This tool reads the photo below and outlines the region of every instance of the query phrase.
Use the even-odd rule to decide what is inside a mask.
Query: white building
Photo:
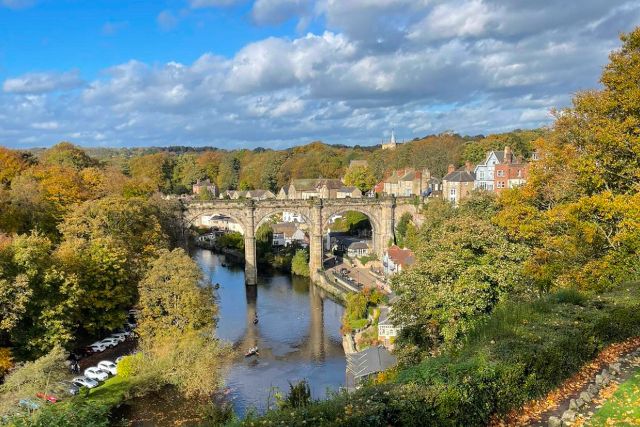
[[[477,189],[481,189],[489,191],[493,191],[495,187],[494,183],[495,181],[495,165],[502,163],[504,154],[502,151],[489,151],[487,154],[484,162],[477,165],[474,170],[475,175],[474,188]]]
[[[304,222],[302,215],[296,212],[284,211],[282,215],[282,221],[285,222],[289,223],[293,222],[300,223]]]
[[[305,233],[294,223],[278,223],[272,225],[273,234],[272,241],[272,246],[288,246],[292,244],[298,244],[304,247],[307,247],[307,241]]]
[[[400,328],[392,324],[389,318],[391,308],[385,307],[381,307],[380,312],[378,324],[378,337],[383,343],[386,348],[392,349],[395,339],[400,331]]]
[[[369,245],[364,241],[360,241],[358,242],[354,242],[350,244],[347,250],[348,257],[353,258],[367,256],[369,253]]]
[[[211,216],[202,216],[201,221],[202,226],[207,227],[214,228],[219,230],[224,231],[238,232],[243,233],[242,227],[236,222],[231,218],[225,215],[215,215]]]

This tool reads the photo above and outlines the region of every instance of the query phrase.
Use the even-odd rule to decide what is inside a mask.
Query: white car
[[[72,384],[78,387],[82,387],[93,388],[97,387],[99,384],[98,382],[85,376],[80,376],[82,377],[77,377],[72,380]]]
[[[107,379],[109,376],[109,374],[98,367],[91,367],[86,369],[85,368],[84,375],[87,377],[91,379],[99,381],[103,381]]]
[[[117,340],[119,342],[123,342],[126,340],[126,336],[124,334],[120,333],[114,333],[110,335],[109,338],[113,338]]]
[[[109,348],[114,347],[120,343],[120,341],[116,338],[106,338],[99,342],[102,344],[107,348]]]
[[[104,343],[100,342],[96,342],[92,344],[91,343],[90,348],[95,352],[100,352],[104,351],[107,347]]]
[[[100,361],[97,365],[98,368],[103,371],[107,372],[112,375],[116,375],[117,373],[117,368],[116,364],[110,361],[106,360],[102,361]]]

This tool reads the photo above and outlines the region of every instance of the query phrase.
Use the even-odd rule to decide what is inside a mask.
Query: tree
[[[398,245],[402,247],[405,243],[405,239],[410,227],[412,226],[411,221],[413,220],[413,216],[410,213],[406,212],[400,218],[396,227],[396,240]]]
[[[44,151],[41,157],[44,165],[72,168],[78,170],[98,165],[97,161],[86,154],[86,152],[80,148],[68,142],[61,142]]]
[[[232,155],[227,155],[220,164],[217,179],[218,188],[221,190],[233,189],[237,189],[239,184],[240,164],[240,160],[236,157]]]
[[[504,208],[497,218],[498,223],[504,226],[514,238],[528,243],[535,248],[526,265],[528,273],[543,291],[556,287],[576,287],[599,290],[636,278],[640,272],[640,259],[636,256],[640,240],[639,221],[640,159],[640,133],[637,126],[640,95],[637,90],[637,82],[640,77],[640,27],[622,37],[623,47],[612,53],[601,78],[603,89],[579,93],[574,97],[573,106],[556,113],[556,121],[550,134],[536,141],[536,146],[542,158],[532,164],[527,184],[522,188],[506,193],[501,199]]]
[[[19,153],[15,151],[0,147],[0,185],[9,185],[15,176],[16,176],[26,168],[26,164]]]
[[[354,186],[360,189],[363,193],[368,191],[372,189],[375,185],[377,181],[375,177],[371,171],[368,166],[355,166],[347,169],[344,179],[345,183],[350,186]]]
[[[528,292],[528,286],[521,266],[528,254],[528,248],[524,245],[510,242],[503,231],[488,221],[471,214],[458,214],[431,226],[428,239],[422,240],[416,251],[417,259],[414,265],[392,279],[392,289],[399,295],[393,311],[394,323],[404,327],[398,341],[405,357],[428,354],[443,344],[456,345],[469,331],[492,311],[496,304],[510,294]]]
[[[0,325],[15,345],[16,353],[21,357],[42,354],[57,345],[64,345],[74,339],[73,332],[76,326],[75,319],[82,290],[75,275],[66,273],[52,256],[53,244],[48,238],[34,232],[30,235],[21,235],[14,238],[10,246],[3,251],[4,266],[0,271],[0,296],[3,309]]]
[[[293,274],[301,276],[310,277],[309,260],[309,255],[307,251],[301,249],[297,250],[292,260],[291,270]]]
[[[213,331],[217,310],[210,287],[201,287],[202,274],[196,263],[181,249],[176,249],[172,251],[162,250],[145,275],[139,286],[141,313],[139,332],[142,339],[152,338],[158,335],[183,333],[190,330],[200,331],[205,330]]]

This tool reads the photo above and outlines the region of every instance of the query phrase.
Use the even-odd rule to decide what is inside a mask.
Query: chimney
[[[504,163],[509,164],[513,163],[513,154],[511,149],[509,146],[505,146],[504,151]]]
[[[449,164],[447,173],[451,173],[455,171],[455,166],[453,164]]]
[[[465,170],[468,172],[472,172],[473,170],[473,166],[471,162],[467,160],[465,163]]]

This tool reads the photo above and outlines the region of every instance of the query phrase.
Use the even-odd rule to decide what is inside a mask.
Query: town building
[[[394,346],[394,342],[396,338],[399,333],[401,328],[393,324],[390,319],[391,307],[380,307],[380,313],[378,323],[378,338],[383,344],[388,349],[392,350]]]
[[[217,186],[208,179],[202,180],[198,179],[196,183],[192,187],[192,193],[198,195],[207,190],[212,197],[217,197]]]
[[[279,195],[286,193],[288,199],[292,200],[296,199],[300,199],[304,200],[316,198],[329,199],[335,199],[337,194],[337,190],[345,186],[340,179],[330,179],[320,178],[318,179],[295,179],[291,181],[286,191],[281,191]]]
[[[397,362],[397,358],[390,353],[385,347],[379,346],[373,346],[359,352],[346,354],[347,363],[346,372],[346,388],[351,391],[355,390],[358,386],[377,373],[382,372],[394,366]]]
[[[221,199],[231,199],[235,200],[240,199],[267,200],[265,199],[275,199],[276,197],[271,191],[267,190],[259,190],[227,190],[221,193],[220,196]]]
[[[495,166],[495,192],[499,193],[504,189],[517,187],[522,185],[526,182],[528,170],[528,165],[522,158],[514,156],[509,146],[504,147],[503,161]]]
[[[273,236],[272,241],[272,246],[282,246],[286,247],[293,244],[297,244],[304,247],[308,244],[306,236],[303,230],[302,230],[294,223],[277,223],[272,225]]]
[[[244,195],[244,197],[248,199],[259,200],[275,199],[276,197],[272,192],[268,190],[257,189],[255,190],[247,190]]]
[[[288,195],[288,186],[285,186],[281,188],[276,197],[276,199],[281,200],[286,200],[289,198]]]
[[[503,162],[504,154],[502,151],[489,151],[486,156],[484,161],[476,166],[474,170],[475,176],[474,188],[489,191],[494,191],[495,185],[495,166]]]
[[[392,129],[390,140],[386,142],[382,141],[382,149],[385,150],[395,150],[399,144],[397,143],[394,132]]]
[[[456,205],[470,193],[474,188],[475,175],[471,164],[468,161],[465,166],[456,170],[454,165],[449,165],[448,169],[448,173],[442,180],[442,193],[444,200],[447,200]]]
[[[336,199],[353,198],[362,198],[362,193],[360,189],[354,186],[346,186],[338,189],[336,193]]]
[[[283,211],[282,216],[282,221],[285,222],[289,223],[293,222],[300,223],[304,222],[304,220],[301,214],[296,212],[287,211]]]
[[[202,226],[210,228],[217,230],[231,232],[238,232],[243,233],[242,226],[230,217],[225,215],[219,214],[220,215],[204,216],[201,218],[201,222]]]
[[[348,247],[347,252],[348,257],[353,258],[361,257],[369,255],[369,246],[367,242],[364,241],[352,242]]]
[[[400,272],[415,263],[415,254],[409,249],[402,249],[396,245],[394,245],[385,250],[383,258],[383,266],[385,275],[392,275]]]
[[[433,181],[430,171],[426,168],[420,171],[412,168],[407,168],[394,171],[374,187],[375,191],[384,195],[388,196],[405,197],[427,195],[434,191],[438,191],[438,188],[433,188],[434,185],[439,185],[437,181]]]

